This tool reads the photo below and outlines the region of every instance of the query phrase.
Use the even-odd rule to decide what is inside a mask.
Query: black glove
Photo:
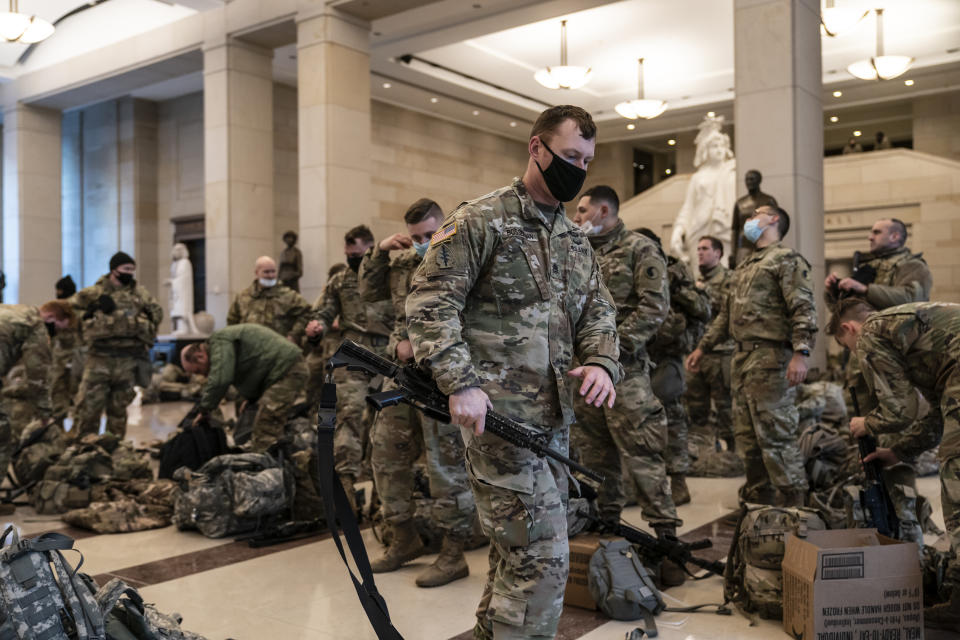
[[[104,294],[99,297],[97,302],[99,310],[106,314],[109,314],[115,311],[117,307],[113,299],[108,295]]]

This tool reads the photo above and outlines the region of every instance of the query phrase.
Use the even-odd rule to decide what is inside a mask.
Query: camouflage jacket
[[[241,396],[249,400],[257,400],[267,388],[277,382],[300,357],[300,349],[287,339],[261,325],[248,323],[228,327],[214,332],[208,340],[210,368],[202,393],[200,405],[203,409],[209,411],[216,408],[230,385],[234,385]]]
[[[731,338],[738,342],[762,341],[790,346],[796,351],[813,349],[817,330],[817,317],[809,264],[800,254],[776,242],[753,252],[734,272],[734,282],[729,295],[724,300],[719,314],[711,323],[698,347],[707,352]]]
[[[158,302],[146,288],[135,282],[128,285],[114,285],[107,273],[93,285],[77,292],[71,300],[80,318],[81,335],[85,343],[95,351],[127,350],[153,346],[158,326],[163,317],[163,311]],[[112,299],[116,309],[110,313],[104,313],[99,307],[100,296],[107,296]]]
[[[392,333],[394,322],[393,306],[389,298],[384,298],[377,302],[365,303],[360,294],[358,274],[348,267],[334,275],[328,282],[320,298],[313,308],[313,317],[321,322],[325,327],[331,327],[335,318],[340,317],[339,326],[345,338],[352,339],[363,338],[371,335],[386,338]]]
[[[409,293],[414,274],[423,259],[411,248],[400,253],[391,259],[388,253],[376,247],[365,255],[359,274],[359,292],[364,303],[372,304],[388,300],[392,303],[395,321],[387,352],[392,356],[396,353],[396,344],[408,339],[405,308],[406,300]]]
[[[655,334],[668,315],[670,306],[669,287],[666,263],[661,252],[655,243],[644,235],[629,231],[621,220],[616,226],[605,234],[588,237],[596,254],[603,280],[616,305],[617,313],[617,331],[619,336],[621,357],[624,363],[645,361],[647,356],[646,345]]]
[[[621,377],[615,306],[602,280],[596,258],[587,238],[561,212],[542,212],[518,178],[513,184],[462,205],[448,217],[435,235],[414,278],[406,306],[407,326],[417,361],[429,368],[443,393],[450,394],[469,387],[480,387],[489,395],[495,409],[527,423],[553,429],[571,424],[575,419],[567,372],[575,355],[581,364],[605,367],[615,384]]]
[[[696,282],[696,286],[705,290],[710,300],[711,318],[715,318],[720,313],[723,301],[732,289],[733,283],[733,271],[720,263],[705,272],[701,271],[701,276]],[[735,342],[731,339],[713,347],[713,353],[731,354],[735,347]]]
[[[23,363],[25,371],[25,384],[23,389],[46,418],[50,415],[51,407],[48,382],[48,374],[51,364],[51,354],[46,329],[37,309],[26,305],[0,305],[0,385],[4,376],[19,362]]]
[[[889,443],[900,458],[911,458],[935,446],[942,436],[939,452],[940,460],[946,460],[960,454],[960,432],[956,419],[947,421],[949,432],[944,431],[943,415],[957,410],[960,405],[960,387],[955,380],[960,356],[960,305],[944,303],[912,303],[880,311],[870,316],[863,325],[857,344],[856,355],[869,390],[877,404],[865,417],[866,428],[873,434],[903,433]],[[919,400],[915,391],[920,392],[933,408],[924,417],[916,421]]]
[[[928,301],[932,285],[932,276],[929,268],[921,254],[912,254],[908,248],[902,247],[896,249],[870,254],[860,261],[860,266],[870,265],[877,270],[874,281],[867,286],[866,298],[869,303],[878,309],[914,302]],[[826,302],[833,305],[836,301],[828,289],[825,293]]]
[[[670,255],[667,268],[670,296],[670,309],[666,319],[648,345],[648,349],[651,359],[657,362],[669,358],[684,357],[693,350],[702,336],[706,325],[711,319],[710,299],[706,292],[696,287],[691,273],[684,263]]]
[[[296,291],[279,283],[273,287],[264,288],[255,280],[252,284],[237,295],[230,307],[227,318],[227,325],[253,323],[268,327],[284,337],[290,336],[297,340],[302,336],[310,314],[310,307],[306,300]]]

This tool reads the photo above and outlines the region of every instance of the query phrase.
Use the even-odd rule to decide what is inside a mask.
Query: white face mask
[[[584,221],[579,227],[582,232],[586,235],[590,236],[599,234],[603,230],[602,226],[596,225],[590,221]]]
[[[270,279],[263,278],[259,278],[258,281],[261,286],[265,288],[270,288],[276,286],[278,281],[276,278]]]

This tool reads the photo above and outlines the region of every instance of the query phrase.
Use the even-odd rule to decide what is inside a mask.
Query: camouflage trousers
[[[901,463],[884,469],[883,480],[899,523],[899,531],[897,538],[903,541],[912,541],[917,543],[921,554],[924,546],[923,530],[917,514],[918,491],[916,485],[916,474],[913,467],[905,463]]]
[[[793,352],[788,348],[761,347],[749,352],[739,352],[734,355],[732,363],[732,389],[734,401],[734,433],[737,450],[744,461],[747,476],[745,490],[749,493],[777,488],[784,490],[806,490],[808,485],[802,456],[797,443],[799,435],[798,412],[795,405],[796,387],[790,387],[785,375]]]
[[[566,512],[568,496],[568,475],[562,466],[486,433],[478,436],[465,428],[462,432],[466,447],[467,471],[470,479],[483,532],[490,538],[489,571],[477,612],[479,635],[501,640],[554,638],[562,609],[569,564]],[[568,434],[566,428],[554,431],[549,446],[561,452],[568,451]]]
[[[668,437],[665,411],[653,393],[646,362],[627,367],[623,381],[617,387],[617,398],[614,408],[588,406],[577,393],[574,404],[577,420],[571,430],[571,438],[585,466],[602,471],[606,478],[598,493],[598,507],[602,518],[618,519],[626,503],[621,468],[625,468],[634,485],[638,502],[641,506],[643,518],[651,524],[680,525],[670,491],[663,453],[666,447]]]
[[[705,353],[701,360],[698,373],[687,372],[687,390],[684,397],[690,422],[694,431],[707,432],[710,421],[711,404],[716,413],[716,429],[715,438],[733,439],[732,401],[730,385],[731,355],[719,353]]]
[[[107,416],[106,431],[122,438],[125,436],[127,415],[126,409],[135,396],[136,373],[139,360],[134,357],[101,355],[91,351],[87,356],[78,392],[74,403],[75,407],[74,438],[98,433],[101,414],[105,411]]]
[[[325,377],[325,373],[324,369],[326,361],[318,346],[316,349],[308,347],[305,357],[305,361],[308,371],[307,395],[306,400],[311,407],[319,405],[321,391]]]
[[[941,500],[947,536],[949,540],[952,554],[951,563],[945,577],[945,582],[951,584],[955,590],[960,588],[960,455],[955,455],[950,458],[942,461],[939,474],[941,486]]]
[[[434,500],[432,516],[439,528],[452,538],[463,539],[471,535],[476,515],[476,508],[466,471],[463,442],[459,427],[427,418],[409,405],[402,404],[383,409],[378,415],[371,430],[371,464],[374,482],[385,522],[395,526],[409,521],[414,517],[415,505],[413,494],[416,462],[421,454],[425,454],[431,496]]]
[[[0,407],[0,478],[6,477],[6,473],[10,464],[14,448],[14,443],[9,420],[2,407]]]
[[[52,360],[52,365],[49,379],[52,410],[54,417],[61,421],[69,412],[72,406],[80,385],[83,368],[82,360],[77,349],[68,352],[55,354]]]
[[[367,475],[369,468],[369,460],[365,460],[365,455],[369,442],[369,430],[373,415],[367,408],[366,397],[371,391],[371,378],[363,372],[347,371],[344,367],[334,371],[334,380],[337,386],[336,426],[334,437],[334,459],[337,473],[342,476],[350,476],[354,480]]]
[[[651,377],[651,382],[654,393],[664,408],[667,421],[668,440],[664,455],[668,475],[685,475],[690,469],[690,460],[688,448],[689,422],[683,402],[683,395],[686,388],[682,359],[678,357],[671,357],[660,360]]]
[[[298,395],[305,388],[309,375],[304,359],[300,358],[290,366],[280,379],[266,389],[257,402],[257,412],[254,419],[250,452],[263,453],[284,435],[288,411],[294,404]]]

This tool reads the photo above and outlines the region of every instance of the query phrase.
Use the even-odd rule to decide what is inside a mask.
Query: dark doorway
[[[193,272],[194,300],[194,313],[205,310],[205,295],[206,291],[205,282],[205,229],[203,216],[193,216],[174,220],[174,243],[182,243],[187,247]]]
[[[638,194],[653,186],[655,180],[654,175],[654,159],[652,153],[639,149],[633,149],[634,195]]]

